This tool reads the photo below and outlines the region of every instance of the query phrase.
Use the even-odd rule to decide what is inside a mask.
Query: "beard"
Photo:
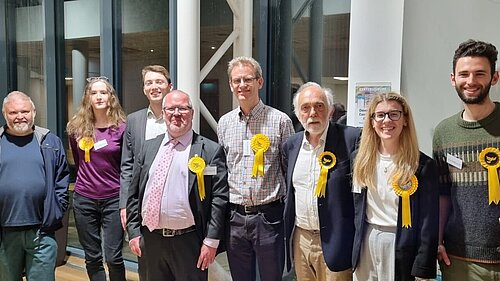
[[[13,131],[20,135],[22,135],[30,133],[33,126],[33,123],[29,124],[30,123],[20,123],[16,124],[12,124],[12,126],[9,126]]]
[[[459,88],[458,86],[454,86],[461,100],[466,104],[481,104],[489,94],[490,86],[491,88],[491,83],[488,83],[485,87],[480,90],[479,96],[472,97],[468,97],[464,95],[464,90]]]

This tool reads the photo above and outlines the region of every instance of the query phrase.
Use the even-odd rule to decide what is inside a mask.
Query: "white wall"
[[[434,128],[442,119],[458,112],[462,107],[456,92],[450,83],[450,74],[452,70],[452,60],[454,52],[460,43],[470,38],[491,42],[500,50],[500,0],[462,0],[444,1],[420,0],[418,1],[405,1],[404,14],[403,47],[401,78],[401,88],[407,97],[414,113],[421,150],[430,155],[432,151],[432,137]],[[498,85],[491,88],[490,94],[494,100],[500,100],[500,89]]]
[[[351,0],[351,7],[350,39],[349,48],[349,70],[347,124],[354,125],[357,120],[355,106],[355,86],[358,83],[369,82],[390,82],[393,90],[398,91],[400,87],[402,42],[403,14],[404,2],[399,0],[380,0],[376,1],[368,0]]]
[[[384,0],[377,1],[367,0],[352,0],[351,11],[351,39],[350,44],[348,113],[354,114],[354,85],[356,81],[391,81],[394,90],[400,90],[410,103],[415,119],[420,148],[428,155],[432,155],[432,137],[435,126],[443,119],[462,110],[461,102],[450,82],[453,54],[459,43],[471,38],[491,42],[500,50],[500,0],[445,0],[437,1],[429,0],[407,1]],[[491,87],[490,94],[494,100],[500,100],[500,86]],[[402,20],[402,34],[399,30],[399,19]]]

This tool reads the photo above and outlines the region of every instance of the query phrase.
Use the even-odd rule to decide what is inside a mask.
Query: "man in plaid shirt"
[[[283,214],[283,197],[285,193],[285,185],[281,155],[281,148],[290,135],[294,133],[292,122],[288,116],[282,112],[264,104],[260,99],[258,92],[263,86],[262,70],[258,62],[248,57],[238,57],[229,62],[228,68],[229,86],[239,102],[239,107],[221,117],[218,126],[218,136],[219,142],[224,148],[227,157],[228,175],[231,214],[230,221],[230,234],[227,244],[227,252],[230,269],[233,280],[252,281],[256,279],[256,261],[257,259],[261,280],[282,280],[284,261]]]

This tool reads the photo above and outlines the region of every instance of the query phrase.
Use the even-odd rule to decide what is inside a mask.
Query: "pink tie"
[[[160,209],[164,187],[165,182],[169,168],[171,162],[174,154],[174,148],[177,144],[179,140],[173,139],[168,142],[159,160],[155,171],[153,175],[153,179],[151,188],[149,192],[148,200],[146,206],[146,210],[144,218],[143,217],[144,224],[151,231],[155,230],[159,223],[159,219]]]

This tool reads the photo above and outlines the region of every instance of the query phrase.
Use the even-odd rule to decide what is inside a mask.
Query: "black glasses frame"
[[[371,117],[374,121],[378,122],[382,122],[387,116],[390,120],[395,121],[396,121],[400,120],[403,114],[403,111],[399,110],[390,110],[392,111],[384,112],[376,112],[371,115]],[[383,113],[383,118],[382,116]]]

